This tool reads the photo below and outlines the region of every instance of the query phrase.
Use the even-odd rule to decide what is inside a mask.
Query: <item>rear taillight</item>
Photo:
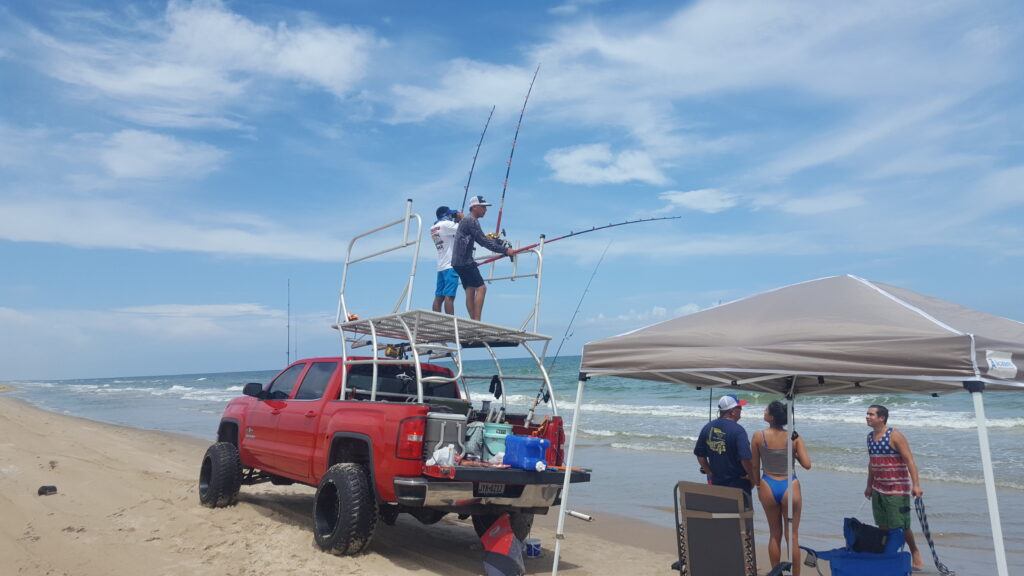
[[[396,447],[396,457],[403,459],[417,460],[421,460],[423,455],[424,436],[426,425],[426,420],[424,416],[417,416],[404,419],[400,422]]]

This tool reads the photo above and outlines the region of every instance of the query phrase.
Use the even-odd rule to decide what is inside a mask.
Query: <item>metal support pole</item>
[[[799,561],[799,549],[794,547],[793,540],[794,533],[793,512],[793,499],[794,493],[793,488],[794,464],[794,443],[792,435],[794,428],[793,418],[796,382],[796,376],[793,376],[791,387],[787,399],[787,424],[786,428],[787,434],[787,491],[789,495],[787,503],[788,532],[787,541],[787,551],[791,561],[795,564]]]
[[[964,382],[964,386],[970,393],[974,406],[981,454],[988,507],[993,537],[993,542],[996,559],[997,572],[999,576],[1009,576],[996,491],[983,399],[984,383],[979,381]]]
[[[561,543],[564,538],[564,523],[568,508],[568,497],[570,485],[570,480],[575,448],[578,425],[581,418],[581,403],[585,382],[590,378],[583,372],[579,373],[577,394],[570,435],[568,452],[565,463],[566,470],[564,475],[560,506],[555,538],[555,548],[551,576],[557,576],[560,554]]]
[[[541,286],[542,284],[543,260],[543,252],[545,235],[541,234],[539,240],[536,252],[538,260],[536,270],[537,277],[535,303],[533,317],[533,331],[538,333],[539,323]]]

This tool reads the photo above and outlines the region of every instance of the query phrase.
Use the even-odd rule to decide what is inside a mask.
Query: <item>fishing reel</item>
[[[386,357],[396,359],[406,359],[407,346],[402,344],[395,345],[387,344],[384,349],[384,353]]]
[[[513,248],[513,244],[507,239],[506,232],[503,228],[500,233],[490,233],[486,234],[487,238],[500,244],[504,249],[508,250]],[[510,259],[514,259],[514,256],[510,256]]]
[[[491,240],[499,243],[506,248],[511,248],[512,246],[511,242],[507,239],[506,235],[505,230],[502,230],[500,234],[498,233],[490,233],[486,234],[486,237]]]

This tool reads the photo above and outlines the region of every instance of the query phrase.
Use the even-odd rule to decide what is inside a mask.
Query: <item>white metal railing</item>
[[[401,218],[355,236],[349,242],[339,293],[339,301],[337,310],[336,323],[340,324],[348,320],[349,314],[345,298],[349,269],[354,264],[388,253],[410,247],[415,246],[408,280],[392,312],[398,312],[401,307],[402,301],[405,300],[405,311],[410,309],[414,282],[419,255],[422,235],[422,220],[420,216],[412,212],[412,199],[407,199],[405,215]],[[386,247],[375,252],[354,258],[352,256],[353,248],[359,240],[399,225],[403,225],[402,240],[399,244]],[[416,224],[415,238],[409,239],[410,224],[414,219]]]
[[[416,401],[424,403],[424,383],[462,381],[460,389],[465,400],[471,400],[466,380],[483,378],[463,373],[462,349],[466,344],[485,348],[494,362],[500,380],[527,380],[541,382],[550,395],[552,412],[557,416],[552,385],[543,364],[550,338],[538,334],[544,237],[533,247],[518,253],[511,261],[511,271],[496,277],[494,265],[485,279],[488,283],[534,278],[536,282],[535,296],[532,309],[518,330],[423,310],[412,310],[412,295],[422,236],[422,218],[412,211],[412,200],[407,200],[403,217],[354,236],[349,243],[344,264],[334,327],[340,334],[343,370],[341,396],[344,400],[348,395],[349,366],[372,366],[370,400],[376,401],[381,366],[396,365],[412,366],[416,380]],[[350,269],[353,265],[385,254],[414,247],[408,278],[390,314],[360,319],[351,314],[346,297]],[[524,347],[537,366],[540,376],[534,377],[506,375],[492,346],[495,341]],[[353,256],[354,248],[364,239],[399,226],[403,234],[397,244],[388,245],[363,255]],[[424,355],[437,358],[440,350],[440,356],[450,357],[455,365],[452,376],[424,375],[421,364]],[[354,349],[368,345],[372,351],[369,358],[350,358],[348,343]],[[520,269],[521,257],[533,255],[537,262],[531,271]],[[390,346],[399,346],[397,357],[381,357],[381,351]],[[529,346],[528,341],[543,341],[543,347],[539,355]],[[399,340],[398,345],[382,343],[382,339]],[[525,330],[532,320],[532,333]],[[504,408],[506,401],[504,394],[501,400]]]
[[[545,238],[542,234],[536,246],[518,253],[511,259],[511,270],[507,275],[495,276],[496,266],[500,260],[492,262],[488,276],[483,279],[489,284],[498,281],[506,280],[512,282],[519,279],[536,278],[535,298],[533,307],[522,323],[520,329],[525,330],[528,324],[533,321],[533,332],[537,331],[539,326],[543,265],[543,251]],[[536,263],[533,271],[520,273],[519,266],[521,257],[531,254],[536,257]],[[489,255],[480,259],[487,259],[492,256]]]

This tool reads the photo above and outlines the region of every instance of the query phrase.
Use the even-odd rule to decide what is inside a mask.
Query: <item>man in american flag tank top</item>
[[[923,559],[914,539],[911,529],[911,495],[918,497],[923,495],[916,464],[906,438],[902,433],[887,425],[888,409],[880,405],[871,405],[866,414],[866,424],[873,429],[867,436],[869,462],[867,486],[864,493],[866,498],[871,498],[874,521],[882,529],[904,528],[907,546],[911,551],[913,569],[918,570],[924,567]]]

